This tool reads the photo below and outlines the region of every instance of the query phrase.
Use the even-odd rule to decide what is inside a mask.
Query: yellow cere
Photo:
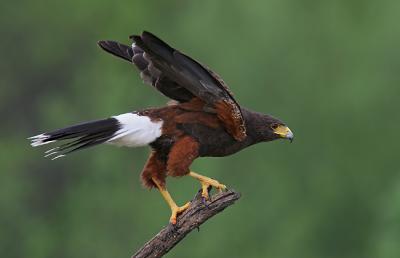
[[[278,127],[274,129],[274,133],[277,134],[283,138],[287,138],[289,134],[290,135],[294,135],[293,134],[289,128],[285,126],[281,125],[278,126]]]

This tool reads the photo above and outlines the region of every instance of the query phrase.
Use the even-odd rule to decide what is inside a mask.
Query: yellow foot
[[[177,216],[181,213],[185,211],[185,210],[189,208],[190,204],[190,202],[189,202],[184,205],[180,207],[176,206],[176,205],[172,207],[171,206],[171,210],[172,214],[170,218],[170,223],[174,224],[175,225],[177,221]]]
[[[170,221],[172,224],[176,224],[177,218],[178,215],[188,209],[190,205],[190,202],[189,202],[184,205],[180,207],[177,206],[175,202],[170,195],[165,186],[166,185],[162,186],[161,184],[156,178],[152,178],[153,182],[155,183],[161,194],[171,209],[171,213]]]
[[[194,172],[190,172],[189,175],[199,180],[202,186],[202,197],[207,200],[209,199],[209,197],[208,188],[211,186],[215,188],[221,192],[221,191],[226,189],[226,186],[218,182],[218,181],[205,176],[200,175]]]

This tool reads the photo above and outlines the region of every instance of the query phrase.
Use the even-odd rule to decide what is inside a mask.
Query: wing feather
[[[134,35],[129,37],[134,41],[131,48],[120,43],[112,41],[100,41],[99,44],[103,49],[112,54],[134,63],[140,71],[140,75],[145,83],[153,86],[164,95],[174,100],[181,102],[188,102],[196,98],[202,100],[206,105],[204,109],[205,112],[215,112],[224,125],[226,129],[236,140],[241,141],[246,137],[246,130],[240,107],[234,98],[227,84],[213,71],[195,60],[175,49],[154,35],[146,31],[139,35]]]

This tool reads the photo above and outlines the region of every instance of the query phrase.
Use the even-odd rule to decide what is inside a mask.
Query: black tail
[[[50,157],[54,159],[65,156],[65,155],[74,151],[82,149],[103,143],[112,138],[115,133],[120,129],[120,125],[117,119],[113,118],[106,119],[88,122],[57,130],[50,132],[48,132],[35,136],[29,138],[33,147],[39,146],[62,140],[70,140],[70,141],[47,151],[45,157]]]

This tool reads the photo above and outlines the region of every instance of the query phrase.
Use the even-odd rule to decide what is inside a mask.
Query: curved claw
[[[207,201],[208,200],[204,197],[202,197],[201,200],[203,205],[207,208],[209,208]]]

